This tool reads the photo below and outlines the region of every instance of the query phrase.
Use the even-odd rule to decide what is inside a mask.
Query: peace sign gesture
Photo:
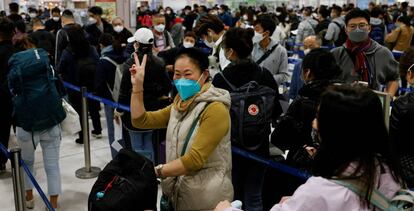
[[[129,68],[131,75],[131,82],[133,86],[135,86],[142,87],[143,85],[145,74],[145,68],[147,59],[147,55],[146,54],[143,56],[142,63],[140,63],[137,53],[134,53],[135,65],[134,63],[130,69]]]

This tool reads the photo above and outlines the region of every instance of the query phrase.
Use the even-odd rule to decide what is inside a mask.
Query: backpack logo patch
[[[259,107],[257,105],[253,104],[251,104],[248,108],[248,112],[250,115],[255,116],[259,113]]]

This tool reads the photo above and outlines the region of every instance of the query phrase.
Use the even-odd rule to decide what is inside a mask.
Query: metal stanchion
[[[82,100],[82,127],[84,146],[85,163],[85,167],[81,168],[76,171],[76,177],[83,179],[88,179],[92,178],[97,177],[101,169],[97,167],[91,167],[90,146],[89,130],[88,115],[88,108],[86,94],[87,90],[86,86],[81,88]]]
[[[9,151],[11,152],[11,157],[10,157],[12,169],[12,176],[14,193],[15,205],[15,210],[18,211],[25,211],[26,207],[25,194],[23,179],[22,169],[20,165],[21,155],[21,149],[19,148],[13,148]]]

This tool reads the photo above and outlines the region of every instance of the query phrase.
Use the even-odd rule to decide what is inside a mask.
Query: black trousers
[[[100,113],[99,115],[100,106],[99,102],[94,100],[88,99],[88,110],[92,120],[93,128],[96,132],[101,132],[102,130],[100,119]],[[68,94],[69,100],[74,109],[78,112],[79,116],[79,120],[81,124],[81,125],[83,129],[83,125],[81,117],[82,113],[82,101],[81,94],[79,93],[75,93],[71,92],[69,93]],[[82,141],[83,138],[82,133],[82,129],[79,133],[79,137]]]
[[[12,123],[12,104],[11,99],[7,99],[1,100],[0,107],[0,143],[6,147],[7,149],[10,135],[10,130]],[[1,153],[0,151],[0,164],[4,164],[8,161],[7,160],[6,156]]]

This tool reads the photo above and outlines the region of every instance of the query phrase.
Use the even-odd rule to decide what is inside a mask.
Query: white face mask
[[[306,55],[312,50],[310,49],[305,49],[304,52],[305,56]]]
[[[214,47],[214,42],[213,41],[211,42],[207,41],[209,40],[204,40],[204,43],[207,47],[212,48]]]
[[[97,22],[97,20],[95,18],[91,17],[89,17],[88,22],[91,24],[96,24]]]
[[[154,29],[159,32],[160,32],[160,33],[164,31],[165,27],[165,25],[164,24],[161,24],[154,26]]]
[[[118,25],[114,27],[114,31],[118,33],[119,33],[125,28],[122,26]]]
[[[280,16],[281,14],[281,12],[275,12],[276,17],[277,16]]]
[[[53,17],[53,19],[52,17],[53,21],[58,22],[60,19],[60,17]]]
[[[168,10],[167,9],[166,14],[170,15],[168,14],[171,14],[171,12],[172,11]]]
[[[29,13],[29,17],[32,18],[34,18],[38,15],[35,13]]]
[[[264,36],[263,38],[263,34],[262,34],[255,32],[255,34],[252,40],[254,44],[255,43],[258,43],[263,40]]]
[[[243,15],[243,20],[247,21],[248,20],[248,16],[247,15]]]
[[[190,42],[183,42],[184,49],[185,48],[190,48],[194,47],[194,43]]]

